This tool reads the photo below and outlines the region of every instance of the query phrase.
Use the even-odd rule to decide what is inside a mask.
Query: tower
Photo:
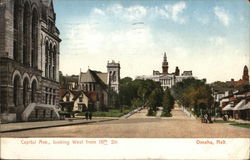
[[[162,73],[164,74],[168,74],[168,64],[167,59],[166,52],[164,52],[164,56],[162,64]]]
[[[245,65],[243,70],[243,74],[242,79],[245,81],[249,81],[248,67]]]
[[[111,63],[108,62],[107,66],[108,78],[107,76],[108,81],[107,81],[109,86],[110,86],[111,89],[117,93],[119,93],[119,89],[120,73],[120,66],[119,61],[117,64],[113,59]]]
[[[177,65],[175,71],[175,76],[180,76],[180,71]]]

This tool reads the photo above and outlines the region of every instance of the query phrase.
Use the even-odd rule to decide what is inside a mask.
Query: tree
[[[123,105],[133,106],[138,105],[136,107],[144,105],[148,105],[150,100],[149,99],[149,98],[153,92],[158,92],[153,94],[157,94],[161,95],[162,90],[160,84],[160,83],[152,81],[153,80],[138,80],[140,79],[133,80],[129,77],[126,77],[120,80],[120,94],[119,92],[120,104]],[[153,95],[151,96],[153,96],[157,98],[157,96]],[[151,102],[153,99],[154,98],[151,98]],[[155,89],[159,89],[155,91],[154,91]],[[161,100],[157,101],[160,102],[161,102]]]
[[[171,94],[170,90],[167,88],[164,92],[163,101],[163,105],[162,103],[163,109],[163,113],[164,111],[163,115],[169,115],[171,111],[174,107],[174,98]]]
[[[150,108],[154,111],[158,110],[157,109],[157,107],[163,106],[162,105],[163,92],[162,88],[155,88],[150,95],[148,99],[148,104]]]
[[[172,91],[175,98],[176,99],[185,107],[191,109],[189,110],[193,110],[194,114],[198,116],[203,113],[200,112],[203,111],[209,111],[211,107],[213,102],[213,97],[210,95],[212,95],[211,88],[209,85],[207,85],[205,80],[200,80],[192,78],[189,78],[182,81],[183,82],[178,82],[174,87],[173,85]]]

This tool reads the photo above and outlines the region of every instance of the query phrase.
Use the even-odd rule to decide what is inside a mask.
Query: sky
[[[54,0],[54,9],[56,13],[56,24],[60,31],[60,37],[62,41],[60,45],[60,69],[63,73],[68,75],[79,74],[80,70],[84,73],[88,68],[95,70],[106,72],[107,61],[113,61],[120,62],[121,68],[121,78],[128,76],[134,78],[140,75],[152,75],[154,69],[161,71],[164,52],[166,52],[169,65],[169,72],[174,72],[176,66],[180,68],[181,73],[185,70],[192,70],[194,76],[201,79],[206,78],[208,82],[232,80],[231,79],[239,80],[242,76],[243,68],[246,64],[249,69],[250,61],[250,4],[245,0],[188,0],[184,1],[170,0],[62,0]]]

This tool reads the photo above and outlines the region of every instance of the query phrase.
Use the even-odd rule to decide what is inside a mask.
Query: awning
[[[242,110],[242,109],[245,105],[246,104],[246,100],[244,99],[242,100],[238,103],[237,104],[233,109],[234,110]]]
[[[243,110],[250,109],[250,102],[249,102],[243,106],[240,110]]]
[[[224,111],[229,110],[233,110],[233,104],[230,103],[226,105],[222,110]]]

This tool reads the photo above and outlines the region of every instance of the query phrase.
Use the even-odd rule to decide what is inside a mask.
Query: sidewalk
[[[74,125],[85,124],[101,122],[115,120],[119,119],[118,118],[106,117],[93,117],[93,119],[92,120],[88,120],[81,118],[68,119],[64,120],[48,121],[31,122],[27,122],[13,123],[1,124],[0,131],[0,133],[7,132],[11,132],[27,130],[43,128],[57,127],[62,126],[67,126]]]

